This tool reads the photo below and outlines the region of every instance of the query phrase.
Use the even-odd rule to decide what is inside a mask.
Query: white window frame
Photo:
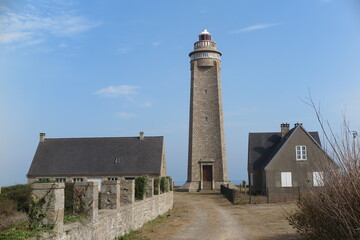
[[[292,173],[290,172],[281,172],[281,187],[292,187]]]
[[[298,161],[302,161],[307,160],[307,149],[305,145],[297,145],[295,149],[296,153],[296,160]]]
[[[66,178],[56,178],[55,181],[61,183],[65,183],[66,182]]]
[[[315,187],[319,187],[324,186],[324,172],[313,172],[313,186]]]
[[[83,182],[85,180],[82,178],[73,178],[73,182],[75,183],[79,182]]]

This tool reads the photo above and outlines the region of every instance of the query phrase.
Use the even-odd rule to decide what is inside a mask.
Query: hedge
[[[159,195],[160,194],[158,188],[159,190],[160,179],[159,178],[155,178],[154,181],[154,195]]]
[[[138,200],[143,200],[145,194],[147,190],[147,185],[148,177],[145,175],[141,176],[140,176],[135,179],[135,199]]]

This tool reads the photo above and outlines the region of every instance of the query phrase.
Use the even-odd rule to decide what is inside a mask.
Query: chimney
[[[40,133],[40,142],[44,142],[45,138],[46,133],[45,135],[45,133]]]
[[[289,131],[290,124],[286,123],[282,123],[281,126],[281,137],[283,138]]]
[[[301,126],[304,124],[300,123],[296,123],[295,122],[294,127]]]
[[[144,132],[142,131],[140,131],[140,135],[139,139],[142,140],[144,140]]]

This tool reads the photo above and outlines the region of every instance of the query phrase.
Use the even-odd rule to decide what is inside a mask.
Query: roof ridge
[[[76,138],[78,137],[70,138],[45,138],[45,140],[81,140],[100,139],[117,139],[134,138],[139,138],[139,136],[134,136],[132,137],[82,137]],[[165,136],[146,136],[143,138],[160,138]]]

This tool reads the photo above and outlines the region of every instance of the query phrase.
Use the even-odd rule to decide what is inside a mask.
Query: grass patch
[[[38,235],[36,232],[32,232],[27,230],[17,229],[9,229],[2,232],[0,232],[0,240],[25,240],[31,237],[34,237]]]
[[[171,209],[169,212],[150,221],[145,224],[144,225],[141,229],[129,232],[129,233],[115,239],[118,240],[150,240],[150,238],[146,236],[150,233],[152,233],[156,232],[157,228],[161,227],[164,224],[168,217],[170,217],[172,213]]]
[[[75,214],[65,214],[64,219],[64,224],[70,223],[73,222],[77,222],[81,223],[85,222],[88,218],[89,217],[85,214],[79,214],[73,213]]]
[[[141,234],[141,231],[139,230],[134,230],[130,232],[129,233],[117,238],[116,240],[149,240],[149,238],[147,237],[143,237],[139,234]]]

